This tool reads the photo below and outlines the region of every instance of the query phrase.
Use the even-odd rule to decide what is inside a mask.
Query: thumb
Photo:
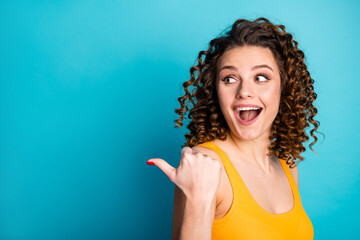
[[[181,155],[182,157],[185,153],[189,152],[187,153],[193,153],[193,150],[189,147],[184,147],[181,151]]]
[[[167,175],[170,180],[175,183],[176,169],[170,165],[164,160],[159,158],[152,158],[154,159],[149,159],[147,163],[150,165],[154,165],[156,166]]]

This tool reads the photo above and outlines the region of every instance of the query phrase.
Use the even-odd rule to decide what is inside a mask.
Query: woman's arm
[[[216,201],[216,194],[220,185],[221,169],[221,162],[210,157],[194,149],[186,147],[182,150],[180,163],[178,168],[174,168],[168,164],[165,160],[156,158],[148,160],[148,164],[156,165],[168,176],[170,180],[176,184],[174,196],[174,224],[173,228],[172,239],[189,240],[211,240],[211,229],[215,213]]]
[[[211,239],[211,233],[212,225],[214,218],[216,206],[216,199],[213,200],[211,204],[207,203],[197,203],[185,200],[186,198],[181,189],[179,189],[175,184],[174,196],[173,213],[173,217],[172,240],[193,239]]]

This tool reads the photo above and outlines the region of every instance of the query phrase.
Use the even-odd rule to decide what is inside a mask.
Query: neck
[[[270,172],[270,162],[271,158],[269,158],[268,154],[269,152],[268,147],[270,143],[269,136],[265,136],[252,140],[243,140],[238,138],[229,131],[227,135],[229,140],[237,151],[241,157],[245,161],[251,164],[259,167],[266,172]]]

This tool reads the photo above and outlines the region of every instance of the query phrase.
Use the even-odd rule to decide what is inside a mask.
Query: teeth
[[[257,107],[259,108],[253,107],[241,107],[236,109],[239,111],[243,111],[252,110],[258,110],[261,108]]]

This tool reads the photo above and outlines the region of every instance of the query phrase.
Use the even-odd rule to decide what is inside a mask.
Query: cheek
[[[227,103],[226,99],[225,99],[221,96],[219,96],[219,105],[221,110],[224,115],[225,113],[224,109],[226,109]]]
[[[262,101],[266,104],[268,109],[273,109],[277,111],[279,107],[280,101],[281,92],[280,87],[275,87],[271,89],[268,89],[268,90],[261,93]]]
[[[224,107],[224,108],[228,107],[231,103],[233,99],[232,96],[231,92],[229,91],[224,90],[226,89],[219,89],[218,92],[218,97],[219,103],[222,108]]]
[[[218,96],[218,100],[221,111],[225,117],[226,116],[228,115],[228,110],[230,107],[232,101],[231,94],[228,92],[227,92],[220,88],[217,92]]]

